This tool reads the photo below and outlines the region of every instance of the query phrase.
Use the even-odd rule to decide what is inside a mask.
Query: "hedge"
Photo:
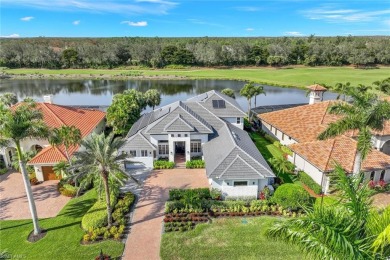
[[[186,168],[192,169],[197,168],[205,168],[205,162],[202,160],[191,160],[186,162]]]
[[[108,224],[107,217],[107,210],[106,201],[105,199],[101,199],[96,202],[87,212],[83,217],[82,220],[81,225],[84,230],[89,230],[90,228],[94,229],[106,226]],[[113,210],[115,204],[116,204],[117,199],[114,195],[110,195],[110,203]]]
[[[309,175],[304,172],[300,171],[302,172],[299,172],[299,180],[309,188],[315,193],[317,194],[321,194],[322,190],[320,185],[315,182]]]
[[[277,204],[282,206],[284,208],[289,208],[293,210],[295,210],[304,206],[307,206],[310,202],[310,195],[301,185],[295,184],[287,183],[278,187],[275,192],[272,198],[272,201]]]
[[[186,195],[187,194],[192,193],[192,194],[200,199],[211,199],[211,196],[209,188],[198,188],[196,189],[171,189],[169,192],[169,199],[170,201],[179,200],[183,199]]]
[[[175,163],[173,162],[162,160],[157,160],[153,162],[154,169],[173,169],[175,167]]]

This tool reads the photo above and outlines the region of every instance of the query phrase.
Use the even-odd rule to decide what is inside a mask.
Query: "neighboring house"
[[[93,133],[100,133],[104,130],[105,124],[105,113],[99,110],[87,109],[52,104],[52,97],[45,96],[45,102],[37,102],[37,108],[41,110],[43,115],[43,119],[49,128],[58,128],[65,125],[68,126],[74,126],[80,129],[83,140]],[[55,147],[51,146],[47,139],[26,139],[21,141],[21,148],[23,152],[34,151],[38,152],[35,157],[30,160],[27,164],[34,166],[36,176],[39,181],[58,179],[53,170],[54,165],[61,161],[67,161],[64,148],[63,146]],[[12,160],[16,155],[16,149],[13,147],[8,147],[0,149],[0,158],[2,157],[5,163],[10,168]],[[71,157],[74,152],[79,150],[80,146],[75,146],[69,148],[69,154]]]
[[[340,116],[332,115],[327,112],[333,101],[327,101],[321,102],[318,93],[310,93],[311,99],[310,104],[293,108],[257,115],[262,123],[262,129],[279,140],[281,144],[289,146],[293,153],[288,159],[295,164],[298,169],[306,172],[320,185],[322,184],[323,192],[328,192],[329,186],[329,178],[328,174],[334,170],[336,161],[349,173],[353,173],[353,168],[357,146],[357,141],[353,138],[357,134],[352,132],[327,140],[320,141],[316,138],[321,132],[325,130],[330,123],[338,120]],[[377,150],[373,149],[362,164],[362,169],[365,173],[366,177],[376,181],[383,180],[390,181],[390,158],[389,154],[390,140],[390,122],[386,122],[385,127],[383,131],[374,133],[373,141],[373,145]]]
[[[146,167],[152,168],[154,160],[163,159],[176,162],[188,161],[194,158],[204,158],[206,165],[206,173],[212,187],[220,189],[224,196],[257,196],[264,186],[273,183],[274,174],[259,152],[247,133],[243,130],[243,120],[246,115],[235,100],[217,91],[213,90],[184,101],[179,101],[145,114],[133,125],[127,136],[127,141],[121,152],[129,154],[129,161],[140,162]]]

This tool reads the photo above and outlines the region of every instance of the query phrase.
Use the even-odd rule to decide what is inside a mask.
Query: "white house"
[[[274,174],[253,143],[247,133],[243,130],[243,119],[246,115],[235,100],[217,91],[213,90],[184,101],[179,101],[145,114],[133,125],[127,136],[127,141],[121,151],[130,155],[129,160],[142,163],[146,167],[153,167],[154,160],[163,159],[175,162],[189,161],[193,158],[204,158],[206,165],[206,172],[211,186],[220,189],[225,196],[257,196],[264,186],[273,182]]]
[[[37,102],[37,109],[41,110],[43,115],[43,119],[49,128],[58,128],[65,125],[68,126],[74,126],[80,129],[83,140],[93,133],[100,133],[104,130],[105,124],[105,113],[99,110],[78,108],[53,104],[52,100],[52,96],[45,96],[45,102]],[[36,177],[39,181],[58,179],[53,170],[53,166],[59,162],[67,160],[63,146],[55,147],[51,146],[47,139],[26,139],[21,141],[21,148],[23,152],[32,151],[39,152],[27,164],[34,166]],[[12,160],[16,155],[16,148],[11,146],[10,147],[0,148],[0,160],[3,160],[7,167],[11,167]],[[78,146],[70,147],[69,152],[70,156],[81,147]]]
[[[357,149],[357,143],[355,139],[355,133],[351,133],[327,140],[319,141],[316,137],[326,128],[328,124],[339,119],[341,117],[327,113],[329,107],[334,102],[342,102],[340,101],[327,101],[321,102],[321,97],[322,93],[318,87],[310,86],[311,91],[316,93],[310,93],[310,104],[257,115],[262,124],[262,129],[279,140],[281,144],[286,145],[293,151],[293,155],[288,157],[291,162],[295,164],[298,169],[304,171],[308,174],[320,185],[322,185],[324,192],[328,192],[329,186],[329,180],[328,173],[334,170],[335,162],[339,163],[347,172],[352,173]],[[390,181],[390,158],[389,154],[390,138],[390,122],[386,122],[385,127],[382,132],[374,134],[373,141],[373,145],[377,150],[373,149],[362,164],[362,170],[366,173],[366,177],[376,181],[383,180]]]

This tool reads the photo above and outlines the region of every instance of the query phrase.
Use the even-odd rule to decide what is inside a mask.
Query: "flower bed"
[[[175,167],[175,163],[173,162],[168,161],[164,160],[157,160],[153,162],[154,169],[173,169]]]
[[[190,169],[201,168],[205,168],[205,161],[201,160],[191,160],[186,162],[186,168]]]

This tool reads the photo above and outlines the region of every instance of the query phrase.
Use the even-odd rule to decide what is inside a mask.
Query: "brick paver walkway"
[[[0,220],[30,219],[31,217],[24,185],[22,177],[20,173],[9,173],[0,176]],[[60,195],[56,188],[58,181],[46,181],[38,185],[32,187],[39,218],[44,218],[53,217],[57,215],[59,211],[63,208],[70,198]]]
[[[388,193],[381,193],[377,194],[372,197],[373,199],[373,205],[379,208],[384,208],[388,206],[390,206],[390,192],[386,192]]]
[[[145,182],[144,186],[134,212],[129,236],[126,242],[123,259],[140,260],[155,260],[159,259],[160,246],[164,208],[165,203],[168,197],[168,190],[174,188],[188,188],[209,187],[204,169],[172,169],[170,170],[165,170],[153,171]]]

